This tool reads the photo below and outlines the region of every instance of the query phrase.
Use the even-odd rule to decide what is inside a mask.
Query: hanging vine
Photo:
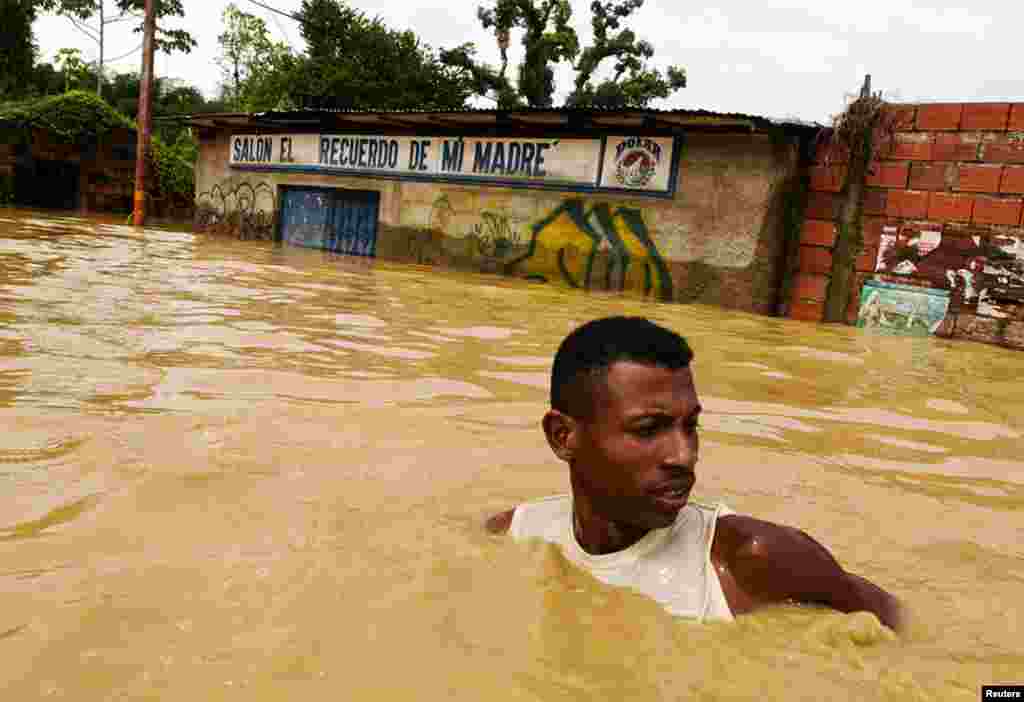
[[[71,91],[60,95],[12,103],[0,104],[0,128],[9,142],[23,144],[29,142],[34,129],[48,132],[57,142],[83,144],[96,141],[116,129],[137,131],[135,122],[115,110],[103,100],[91,92]],[[173,206],[188,206],[194,200],[194,167],[199,151],[187,132],[182,132],[173,143],[167,143],[155,135],[152,139],[149,160],[151,179],[147,191],[152,200],[166,202]],[[13,189],[9,184],[0,180],[0,203],[10,199]]]
[[[117,128],[135,129],[135,123],[115,110],[95,94],[82,91],[72,91],[60,95],[19,102],[0,104],[0,125],[25,134],[34,129],[39,129],[49,132],[58,140],[67,143],[83,143],[97,138]]]

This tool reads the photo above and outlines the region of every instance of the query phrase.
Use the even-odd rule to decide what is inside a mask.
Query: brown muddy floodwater
[[[135,229],[115,221],[0,209],[0,688],[3,700],[540,700],[977,700],[981,684],[1024,680],[1024,354],[968,343],[890,337],[693,306],[665,305],[492,277],[451,273],[157,228]],[[597,584],[544,545],[518,545],[482,532],[482,518],[524,500],[567,490],[566,471],[549,452],[539,427],[553,352],[573,325],[610,313],[644,314],[685,334],[696,350],[695,375],[706,411],[697,498],[803,528],[831,547],[845,566],[878,582],[909,602],[914,619],[907,635],[896,640],[872,618],[790,606],[708,626],[673,619],[639,596]]]

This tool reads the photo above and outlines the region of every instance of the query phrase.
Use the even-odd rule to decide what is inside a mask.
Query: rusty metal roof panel
[[[525,107],[508,110],[492,108],[375,110],[371,109],[322,106],[255,113],[202,113],[186,116],[187,121],[197,125],[216,126],[241,125],[262,126],[291,126],[301,124],[317,124],[327,120],[344,123],[365,125],[405,119],[411,122],[452,127],[489,126],[501,123],[510,126],[555,126],[567,124],[579,118],[586,118],[593,126],[608,127],[620,126],[632,128],[650,124],[697,128],[712,128],[741,131],[760,131],[773,126],[809,130],[821,128],[821,124],[793,119],[778,119],[742,113],[727,113],[698,109],[631,109],[588,107],[537,108]]]

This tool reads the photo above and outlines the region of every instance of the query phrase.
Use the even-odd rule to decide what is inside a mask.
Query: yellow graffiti
[[[581,200],[569,200],[533,227],[533,234],[527,253],[509,263],[529,275],[545,279],[560,278],[573,287],[588,288],[603,284],[604,289],[635,290],[654,295],[663,300],[672,300],[672,278],[647,230],[639,210],[621,207],[614,210],[606,203],[600,203],[585,211]],[[599,251],[606,251],[608,259],[603,281],[593,281],[595,260]]]

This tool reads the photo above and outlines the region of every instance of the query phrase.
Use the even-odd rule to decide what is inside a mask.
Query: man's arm
[[[712,554],[728,601],[735,614],[750,611],[761,605],[790,601],[825,605],[842,612],[868,611],[874,613],[882,623],[898,632],[903,624],[902,608],[898,600],[886,591],[861,577],[845,571],[826,548],[804,532],[796,529],[739,515],[729,515],[719,519]]]
[[[509,530],[515,509],[514,508],[497,514],[487,519],[485,523],[485,527],[487,531],[493,534],[501,534],[505,533]]]

